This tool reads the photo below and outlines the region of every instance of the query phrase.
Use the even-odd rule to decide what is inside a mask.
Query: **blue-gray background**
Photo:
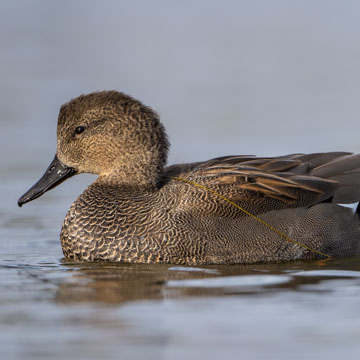
[[[360,2],[355,0],[247,0],[144,1],[86,0],[0,0],[0,236],[3,271],[0,276],[1,294],[0,326],[6,358],[39,358],[38,350],[44,348],[43,357],[52,358],[65,350],[77,355],[76,344],[88,341],[88,358],[97,357],[92,339],[100,339],[97,348],[108,353],[120,338],[126,345],[129,334],[106,341],[108,333],[99,333],[103,326],[86,318],[87,311],[92,314],[92,307],[83,309],[86,329],[92,334],[76,342],[81,332],[69,319],[59,333],[58,322],[74,316],[72,307],[57,307],[52,300],[52,289],[72,272],[62,268],[58,235],[62,220],[71,202],[94,177],[83,175],[72,179],[21,209],[16,208],[16,199],[38,179],[54,155],[56,144],[56,123],[59,106],[73,97],[96,90],[115,89],[129,93],[158,111],[168,131],[172,145],[170,162],[187,162],[230,154],[280,155],[285,153],[342,150],[359,152],[360,108]],[[351,284],[331,297],[304,299],[304,304],[320,304],[321,313],[314,307],[296,307],[297,293],[292,294],[291,301],[280,293],[276,299],[240,298],[228,303],[217,299],[201,303],[197,323],[191,323],[198,311],[186,302],[163,308],[161,303],[141,314],[144,321],[133,331],[141,337],[133,344],[150,355],[146,336],[153,331],[172,332],[179,343],[179,348],[167,348],[168,353],[183,359],[185,348],[209,348],[206,358],[224,353],[224,346],[235,351],[240,341],[236,335],[245,326],[241,344],[249,360],[254,350],[268,357],[275,348],[278,359],[287,355],[293,345],[303,355],[326,354],[328,359],[346,354],[349,359],[359,353],[359,319],[352,315],[358,313],[358,285]],[[158,329],[146,314],[163,319]],[[186,324],[176,317],[179,306],[187,320]],[[138,311],[136,307],[126,312],[132,322]],[[244,312],[243,323],[229,310]],[[41,264],[51,264],[53,271],[50,277]],[[276,344],[277,337],[286,338],[287,346]],[[332,327],[323,326],[329,318],[337,320]],[[317,334],[308,337],[308,330],[315,327]],[[222,338],[210,331],[221,329]],[[40,276],[43,282],[28,282]],[[10,262],[16,272],[4,266]],[[329,292],[341,286],[331,284]],[[110,311],[109,318],[117,317]],[[339,303],[345,304],[339,311]]]
[[[82,93],[105,89],[118,89],[139,98],[159,112],[169,132],[173,147],[170,161],[182,161],[202,159],[223,154],[244,153],[273,155],[291,152],[347,149],[359,152],[360,34],[360,3],[356,1],[334,1],[330,0],[292,1],[282,0],[226,1],[88,1],[2,0],[0,15],[0,88],[1,154],[2,173],[9,166],[21,166],[26,161],[38,166],[50,159],[55,149],[55,129],[58,109],[61,104]]]
[[[194,161],[227,154],[276,155],[295,152],[312,152],[337,150],[360,151],[359,131],[360,127],[360,20],[360,3],[355,0],[319,0],[289,1],[285,0],[165,1],[67,0],[61,1],[31,0],[2,0],[0,6],[0,117],[1,177],[8,181],[13,180],[12,170],[22,177],[35,179],[51,159],[55,150],[57,113],[61,104],[82,93],[106,89],[116,89],[133,95],[158,111],[168,131],[172,145],[170,162]],[[73,184],[65,184],[66,189],[58,190],[73,198],[78,192]],[[87,182],[84,177],[74,182]]]

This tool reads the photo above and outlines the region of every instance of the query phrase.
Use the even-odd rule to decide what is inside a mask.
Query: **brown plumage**
[[[296,154],[272,158],[260,158],[253,156],[228,156],[191,164],[181,164],[165,167],[169,144],[163,127],[155,112],[129,96],[115,91],[105,91],[80,96],[61,107],[58,124],[57,156],[41,180],[18,201],[20,205],[37,197],[74,173],[90,172],[100,175],[72,205],[65,219],[60,236],[64,255],[73,260],[143,262],[161,262],[181,264],[240,263],[301,259],[322,258],[320,254],[288,241],[212,192],[175,179],[177,177],[209,188],[265,221],[294,240],[316,250],[334,256],[351,256],[360,254],[360,223],[357,215],[335,203],[352,203],[360,200],[360,155],[342,152],[310,154]]]

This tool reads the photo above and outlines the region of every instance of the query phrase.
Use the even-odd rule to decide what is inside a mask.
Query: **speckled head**
[[[41,179],[19,199],[18,204],[21,205],[38,197],[61,182],[66,178],[76,173],[92,173],[100,175],[99,181],[121,185],[154,188],[158,185],[163,167],[166,163],[169,144],[164,128],[155,112],[137,100],[125,94],[114,91],[103,91],[80,96],[63,105],[60,110],[57,129],[57,154]]]
[[[158,116],[153,110],[127,95],[114,91],[103,91],[80,96],[63,105],[60,109],[57,132],[57,155],[60,161],[67,166],[74,168],[78,172],[94,173],[103,176],[117,177],[116,181],[156,185],[158,178],[167,159],[168,141],[163,127],[159,120]]]

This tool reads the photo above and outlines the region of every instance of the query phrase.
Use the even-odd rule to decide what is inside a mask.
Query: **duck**
[[[166,166],[169,144],[165,128],[154,110],[127,94],[113,90],[80,95],[61,106],[58,118],[56,155],[40,180],[17,201],[19,206],[35,199],[72,176],[83,173],[98,174],[97,178],[73,203],[64,220],[60,235],[64,257],[76,261],[107,261],[133,263],[161,263],[191,265],[224,264],[246,264],[356,256],[360,254],[360,222],[358,213],[339,204],[357,203],[360,199],[360,155],[347,152],[296,154],[274,157],[261,157],[242,155],[223,156],[206,161]]]

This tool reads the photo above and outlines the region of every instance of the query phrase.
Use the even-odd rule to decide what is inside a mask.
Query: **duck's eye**
[[[75,128],[75,133],[77,134],[81,134],[83,131],[84,133],[85,127],[83,126],[79,126]]]

